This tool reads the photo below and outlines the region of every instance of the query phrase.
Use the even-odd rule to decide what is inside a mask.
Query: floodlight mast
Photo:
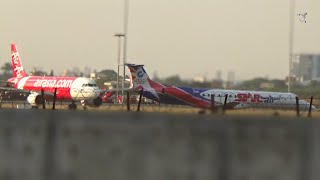
[[[124,0],[124,13],[123,30],[124,34],[123,45],[123,72],[122,89],[122,95],[124,95],[124,89],[125,73],[125,65],[127,62],[127,46],[128,30],[128,26],[129,10],[129,0]]]
[[[116,97],[116,102],[119,103],[118,101],[119,93],[119,71],[120,67],[121,51],[121,38],[126,36],[125,35],[124,33],[116,33],[114,36],[118,37],[118,51],[117,66],[117,82]]]
[[[288,90],[289,94],[291,91],[291,87],[292,81],[291,83],[292,69],[293,52],[294,44],[294,23],[295,5],[295,0],[290,0],[290,18],[289,35],[289,69],[288,86]]]
[[[127,37],[128,25],[129,7],[129,2],[128,0],[124,0],[124,4],[123,21],[123,33],[117,33],[114,35],[118,37],[118,60],[117,79],[117,97],[118,99],[119,91],[119,71],[120,67],[121,51],[121,37],[123,37],[123,64],[122,62],[123,67],[123,71],[122,86],[122,97],[124,94],[124,90],[125,72],[125,66],[127,59]]]

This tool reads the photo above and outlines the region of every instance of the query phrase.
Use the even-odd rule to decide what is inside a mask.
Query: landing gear
[[[68,109],[71,110],[76,110],[77,108],[77,106],[73,100],[71,104],[68,104]]]
[[[85,109],[86,111],[87,107],[85,100],[81,100],[81,104],[84,111]]]

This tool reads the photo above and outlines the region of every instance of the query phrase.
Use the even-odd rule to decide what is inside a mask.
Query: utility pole
[[[289,35],[289,69],[288,86],[288,92],[291,92],[291,88],[292,82],[291,83],[292,69],[293,52],[294,46],[294,25],[295,7],[295,0],[290,0],[290,14],[289,19],[290,17]]]

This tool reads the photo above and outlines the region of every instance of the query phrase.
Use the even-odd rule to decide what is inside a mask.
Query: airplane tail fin
[[[133,82],[133,88],[137,90],[152,89],[161,89],[165,86],[161,84],[153,81],[150,79],[147,73],[143,67],[144,65],[126,64],[128,67],[130,71],[132,80]]]
[[[15,77],[19,78],[27,76],[27,74],[26,74],[22,65],[21,60],[19,53],[17,49],[17,46],[15,44],[11,44],[11,51],[12,63],[13,77]]]

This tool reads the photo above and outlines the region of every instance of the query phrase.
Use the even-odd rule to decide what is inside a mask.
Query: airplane
[[[190,105],[196,107],[207,109],[212,109],[214,104],[214,108],[221,109],[224,105],[225,100],[227,98],[225,108],[228,109],[255,108],[290,109],[296,109],[296,95],[292,93],[273,92],[263,91],[226,90],[224,89],[210,89],[186,87],[168,86],[154,81],[150,79],[143,65],[126,64],[130,71],[133,82],[133,89],[138,92],[142,90],[142,95],[147,98],[160,103],[182,105]],[[308,110],[310,105],[311,104],[304,100],[299,100],[299,106],[300,110]],[[213,104],[211,98],[215,99]],[[314,105],[311,110],[315,110]]]
[[[68,105],[68,109],[76,109],[77,107],[74,101],[80,101],[84,109],[86,109],[86,106],[95,107],[99,107],[102,103],[102,99],[100,96],[100,90],[94,80],[89,78],[79,77],[69,77],[47,76],[28,76],[24,69],[22,65],[21,59],[16,45],[11,43],[12,70],[13,72],[13,77],[7,80],[7,87],[1,87],[0,90],[9,91],[19,92],[23,92],[28,93],[27,100],[33,108],[36,108],[43,103],[42,90],[43,90],[45,99],[48,100],[53,99],[55,88],[56,90],[56,100],[72,100],[71,104]]]

